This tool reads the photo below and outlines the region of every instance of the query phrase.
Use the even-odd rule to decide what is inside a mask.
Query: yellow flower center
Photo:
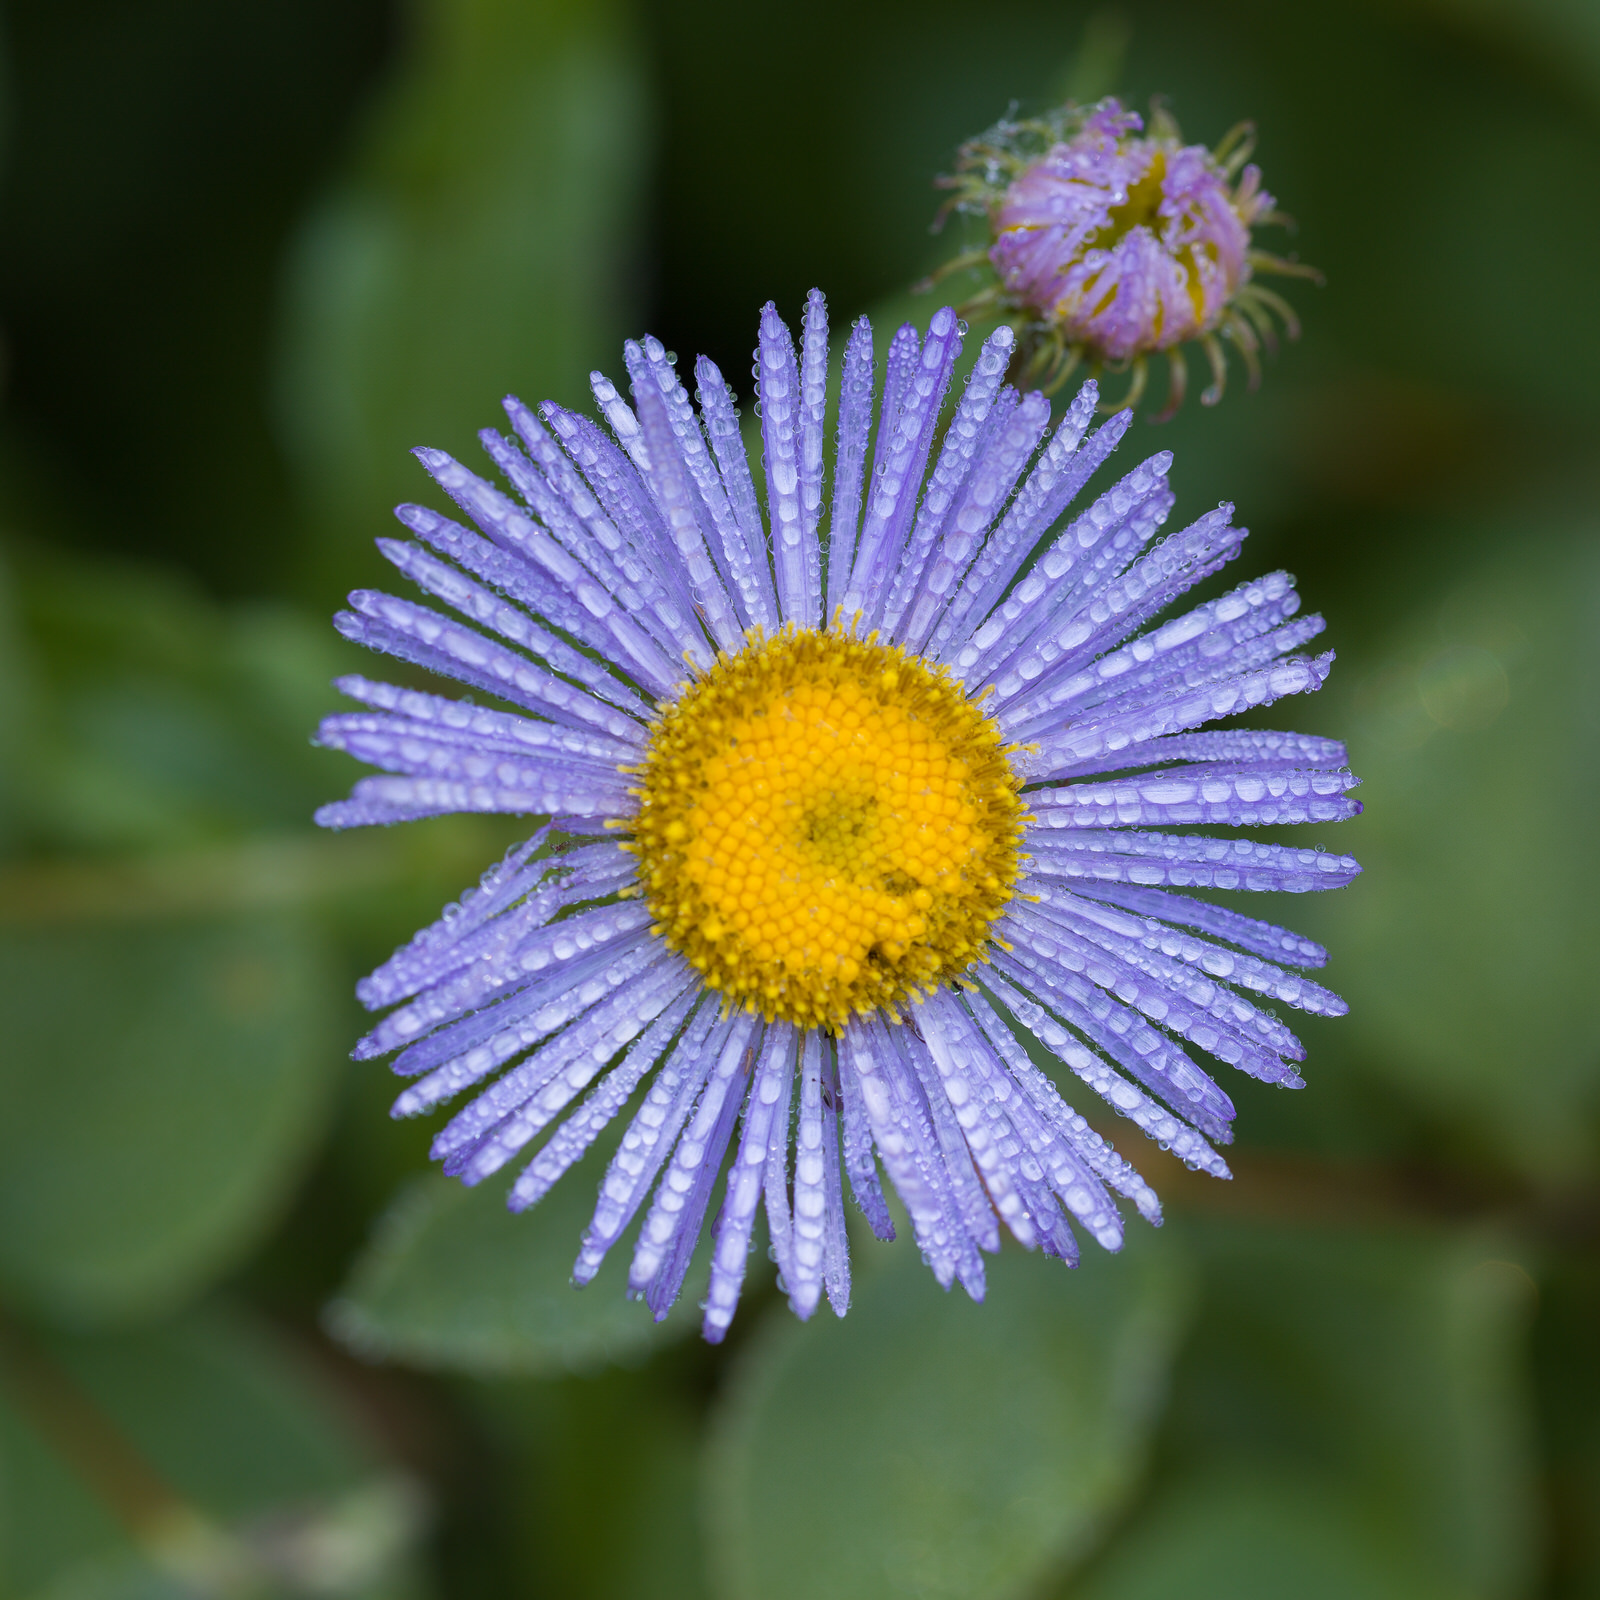
[[[721,657],[654,723],[630,824],[640,883],[660,935],[733,1004],[802,1026],[841,1027],[853,1015],[898,1010],[982,958],[991,927],[1016,885],[1023,804],[997,725],[940,669],[897,648],[841,631],[790,628],[768,640],[755,631],[738,655]]]
[[[1159,232],[1160,208],[1164,198],[1164,181],[1166,173],[1166,155],[1162,149],[1156,148],[1144,173],[1129,187],[1125,201],[1109,210],[1107,223],[1086,241],[1085,249],[1112,249],[1137,227],[1143,226]]]

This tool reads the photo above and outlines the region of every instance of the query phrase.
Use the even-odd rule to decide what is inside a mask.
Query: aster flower
[[[1184,143],[1175,120],[1158,103],[1146,136],[1141,118],[1109,98],[1086,110],[1069,104],[1038,119],[1002,122],[960,149],[957,174],[941,182],[956,191],[951,208],[985,216],[993,242],[950,263],[942,272],[988,262],[998,280],[962,310],[998,309],[1020,321],[1023,337],[1021,367],[1051,393],[1079,363],[1131,374],[1127,405],[1136,405],[1145,390],[1148,355],[1163,352],[1170,368],[1166,418],[1180,407],[1188,384],[1184,344],[1199,342],[1213,377],[1201,404],[1220,401],[1226,382],[1225,340],[1239,350],[1254,388],[1260,377],[1259,348],[1276,349],[1275,315],[1292,339],[1299,330],[1294,310],[1254,278],[1261,272],[1317,277],[1314,271],[1253,246],[1252,228],[1283,221],[1249,157],[1254,137],[1249,124],[1239,124],[1214,151]]]
[[[608,429],[556,405],[505,404],[515,438],[481,435],[509,494],[435,449],[417,456],[474,527],[417,504],[397,511],[418,542],[382,541],[383,554],[455,615],[382,593],[358,592],[337,622],[344,635],[492,696],[498,707],[352,677],[338,686],[369,710],[327,718],[319,739],[385,769],[317,817],[335,828],[470,810],[548,818],[471,892],[359,985],[369,1008],[394,1007],[356,1049],[411,1079],[394,1111],[411,1116],[472,1092],[433,1145],[447,1172],[476,1184],[539,1145],[509,1190],[513,1210],[534,1205],[631,1104],[574,1269],[583,1284],[643,1209],[628,1285],[660,1318],[677,1297],[727,1156],[703,1329],[720,1340],[738,1300],[759,1209],[793,1310],[849,1303],[845,1186],[880,1237],[893,1236],[884,1173],[936,1278],[979,1297],[1001,1230],[1072,1264],[1076,1224],[1109,1250],[1124,1237],[1117,1195],[1158,1223],[1156,1195],[1035,1062],[1046,1058],[1191,1166],[1221,1176],[1234,1107],[1189,1046],[1265,1082],[1298,1086],[1302,1047],[1263,999],[1331,1015],[1344,1004],[1298,971],[1326,960],[1315,943],[1184,891],[1328,889],[1359,871],[1345,855],[1172,829],[1330,821],[1356,812],[1343,747],[1330,739],[1201,725],[1321,685],[1331,658],[1295,653],[1321,630],[1282,573],[1251,581],[1164,624],[1156,616],[1237,553],[1244,535],[1225,505],[1158,543],[1171,504],[1167,453],[1150,457],[1073,517],[1065,510],[1124,434],[1127,412],[1089,433],[1098,393],[1087,383],[1054,430],[1046,399],[1005,386],[1015,336],[1004,326],[988,339],[942,433],[939,420],[964,330],[948,308],[889,342],[874,433],[875,357],[869,323],[854,325],[843,356],[831,500],[824,494],[829,330],[822,296],[810,295],[799,349],[769,304],[756,353],[768,520],[763,519],[731,393],[714,364],[697,363],[698,413],[656,340],[626,345],[633,404],[597,373],[593,388]]]

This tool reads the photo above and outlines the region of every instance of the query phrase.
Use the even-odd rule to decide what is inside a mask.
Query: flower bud
[[[1144,389],[1147,356],[1164,352],[1171,372],[1167,416],[1181,404],[1188,376],[1182,346],[1198,341],[1208,357],[1212,378],[1201,403],[1216,404],[1226,380],[1225,340],[1240,351],[1254,388],[1260,373],[1259,351],[1276,345],[1275,317],[1291,338],[1299,331],[1289,304],[1254,280],[1258,272],[1315,273],[1253,247],[1252,228],[1283,221],[1249,157],[1254,134],[1247,123],[1233,130],[1215,151],[1183,143],[1175,121],[1158,104],[1146,134],[1141,117],[1109,98],[1088,109],[1068,105],[1038,120],[1003,122],[961,148],[956,176],[941,181],[956,192],[953,208],[987,217],[991,243],[950,266],[989,264],[998,280],[962,310],[998,309],[1021,324],[1016,377],[1054,390],[1079,363],[1132,375],[1126,404],[1135,404]]]

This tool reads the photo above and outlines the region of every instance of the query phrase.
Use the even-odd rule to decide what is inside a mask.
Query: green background
[[[21,1600],[267,1595],[699,1600],[1511,1600],[1600,1596],[1600,1054],[1595,797],[1600,788],[1600,293],[1600,9],[1590,0],[1335,0],[1331,4],[901,0],[409,0],[8,0],[0,18],[0,1595]],[[930,314],[907,287],[960,243],[927,232],[957,144],[1006,111],[1117,90],[1136,106],[1160,92],[1196,140],[1254,118],[1267,186],[1298,222],[1288,247],[1327,276],[1288,288],[1306,326],[1256,391],[1133,432],[1118,461],[1171,447],[1180,517],[1229,498],[1252,528],[1244,568],[1291,567],[1341,659],[1293,725],[1347,738],[1368,811],[1320,840],[1366,862],[1354,887],[1281,914],[1327,944],[1349,1017],[1306,1023],[1310,1088],[1296,1095],[1230,1080],[1241,1111],[1235,1182],[1219,1185],[1121,1140],[1167,1200],[1169,1224],[1077,1270],[1003,1251],[984,1308],[940,1293],[909,1247],[858,1240],[852,1314],[795,1324],[758,1263],[727,1346],[702,1346],[691,1301],[659,1330],[609,1271],[583,1295],[565,1281],[599,1157],[523,1218],[426,1171],[427,1126],[390,1122],[388,1074],[344,1058],[361,1025],[351,985],[505,850],[515,819],[448,818],[368,835],[319,836],[306,820],[355,770],[306,743],[337,673],[365,666],[326,623],[347,588],[388,581],[373,546],[395,501],[430,493],[407,449],[426,442],[471,458],[505,391],[583,405],[592,366],[621,377],[620,340],[646,330],[745,381],[759,306],[824,288],[836,319]]]

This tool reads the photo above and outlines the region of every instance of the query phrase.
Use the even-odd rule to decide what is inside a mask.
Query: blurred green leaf
[[[138,1555],[122,1555],[69,1570],[40,1590],[35,1591],[27,1600],[194,1600],[195,1590],[176,1574],[161,1571]]]
[[[1163,1444],[1164,1476],[1150,1503],[1118,1532],[1106,1561],[1105,1589],[1087,1585],[1089,1596],[1302,1593],[1293,1583],[1251,1590],[1245,1584],[1280,1561],[1286,1574],[1346,1527],[1352,1561],[1383,1579],[1375,1594],[1449,1595],[1493,1600],[1525,1594],[1538,1554],[1531,1416],[1522,1365],[1534,1295],[1532,1281],[1495,1236],[1400,1228],[1362,1230],[1207,1220],[1189,1225],[1205,1264],[1205,1290],[1192,1337],[1178,1366]],[[1185,1571],[1176,1547],[1187,1541],[1196,1570],[1221,1572],[1217,1535],[1202,1528],[1196,1505],[1212,1505],[1245,1536],[1252,1485],[1272,1479],[1301,1510],[1285,1512],[1291,1536],[1256,1561],[1247,1550],[1233,1552],[1240,1588],[1157,1588],[1155,1575]],[[1308,1520],[1305,1505],[1320,1495],[1325,1515]]]
[[[1340,1492],[1311,1476],[1199,1472],[1159,1492],[1114,1545],[1108,1559],[1085,1582],[1069,1589],[1073,1600],[1190,1600],[1198,1595],[1223,1595],[1232,1600],[1392,1600],[1443,1600],[1459,1591],[1400,1565]]]
[[[168,923],[0,924],[0,1013],[6,1017],[6,1049],[0,1057],[0,1278],[13,1294],[53,1316],[90,1319],[148,1314],[197,1291],[254,1246],[286,1200],[322,1123],[337,1056],[330,1034],[329,963],[320,942],[298,918],[282,913]]]
[[[843,1322],[823,1312],[804,1326],[775,1311],[725,1398],[708,1470],[713,1566],[728,1600],[835,1600],[902,1595],[983,1600],[1032,1592],[1045,1575],[1076,1557],[1135,1486],[1186,1306],[1183,1278],[1168,1251],[1147,1236],[1119,1258],[1090,1257],[1078,1271],[1015,1250],[989,1260],[989,1297],[981,1307],[939,1288],[911,1245],[895,1246],[889,1265],[866,1280]]]
[[[264,827],[308,827],[310,811],[337,789],[344,776],[339,758],[309,746],[317,718],[337,701],[329,680],[361,657],[322,622],[280,605],[218,606],[175,577],[156,569],[108,561],[83,562],[31,555],[18,564],[19,652],[32,684],[28,742],[18,759],[18,798],[30,843],[52,851],[167,848],[227,838]]]
[[[1600,862],[1593,821],[1600,757],[1600,567],[1591,533],[1534,537],[1525,526],[1492,539],[1493,554],[1455,570],[1451,584],[1335,682],[1343,713],[1330,720],[1346,729],[1367,812],[1338,841],[1362,859],[1366,872],[1352,889],[1316,899],[1300,920],[1336,952],[1335,983],[1352,1007],[1335,1029],[1315,1030],[1314,1048],[1357,1052],[1366,1070],[1398,1088],[1474,1149],[1490,1151],[1540,1184],[1572,1179],[1600,1161],[1600,1015],[1592,1001],[1600,915],[1593,888]]]
[[[1511,49],[1582,90],[1592,100],[1600,100],[1600,11],[1588,0],[1415,0],[1416,8],[1427,18],[1471,28],[1492,51]]]
[[[1600,1325],[1600,1261],[1592,1250],[1578,1249],[1548,1261],[1540,1275],[1541,1305],[1532,1335],[1533,1381],[1537,1390],[1549,1507],[1550,1593],[1562,1600],[1600,1600],[1600,1369],[1595,1360],[1595,1334]]]
[[[370,1447],[334,1394],[262,1326],[240,1314],[213,1308],[159,1328],[114,1334],[33,1337],[8,1330],[0,1379],[0,1460],[5,1463],[6,1592],[67,1600],[124,1600],[217,1593],[385,1596],[416,1592],[403,1567],[419,1530],[422,1508],[415,1489],[383,1472]]]
[[[25,745],[29,677],[15,609],[12,578],[8,566],[0,552],[0,854],[4,854],[12,844],[23,800],[19,781]]]
[[[505,1206],[505,1184],[491,1182],[472,1189],[432,1174],[405,1189],[379,1223],[373,1242],[355,1265],[348,1285],[328,1314],[339,1338],[369,1357],[485,1376],[574,1372],[641,1358],[661,1341],[689,1333],[699,1322],[692,1289],[709,1271],[705,1245],[688,1271],[688,1289],[666,1321],[657,1325],[645,1307],[624,1297],[627,1251],[619,1245],[592,1284],[575,1290],[570,1275],[584,1228],[592,1215],[598,1183],[616,1137],[602,1142],[531,1211],[513,1215]]]
[[[703,1600],[709,1595],[698,1501],[702,1417],[699,1390],[716,1357],[704,1346],[693,1342],[659,1353],[644,1366],[549,1382],[512,1382],[475,1386],[468,1399],[474,1413],[508,1456],[504,1487],[522,1591],[574,1600]]]
[[[389,507],[424,494],[427,480],[406,452],[423,443],[476,455],[475,432],[498,421],[500,397],[515,388],[532,404],[547,396],[581,402],[583,374],[616,352],[631,263],[641,232],[640,182],[647,159],[644,78],[621,0],[416,0],[409,6],[405,66],[373,118],[352,170],[305,225],[291,262],[279,388],[281,430],[312,499],[319,530],[314,569],[324,584],[372,574],[366,539],[392,529]]]
[[[1398,1562],[1347,1498],[1311,1475],[1197,1472],[1159,1491],[1116,1540],[1106,1560],[1085,1581],[1070,1588],[1071,1600],[1195,1600],[1212,1596],[1234,1600],[1442,1600],[1460,1591]]]

